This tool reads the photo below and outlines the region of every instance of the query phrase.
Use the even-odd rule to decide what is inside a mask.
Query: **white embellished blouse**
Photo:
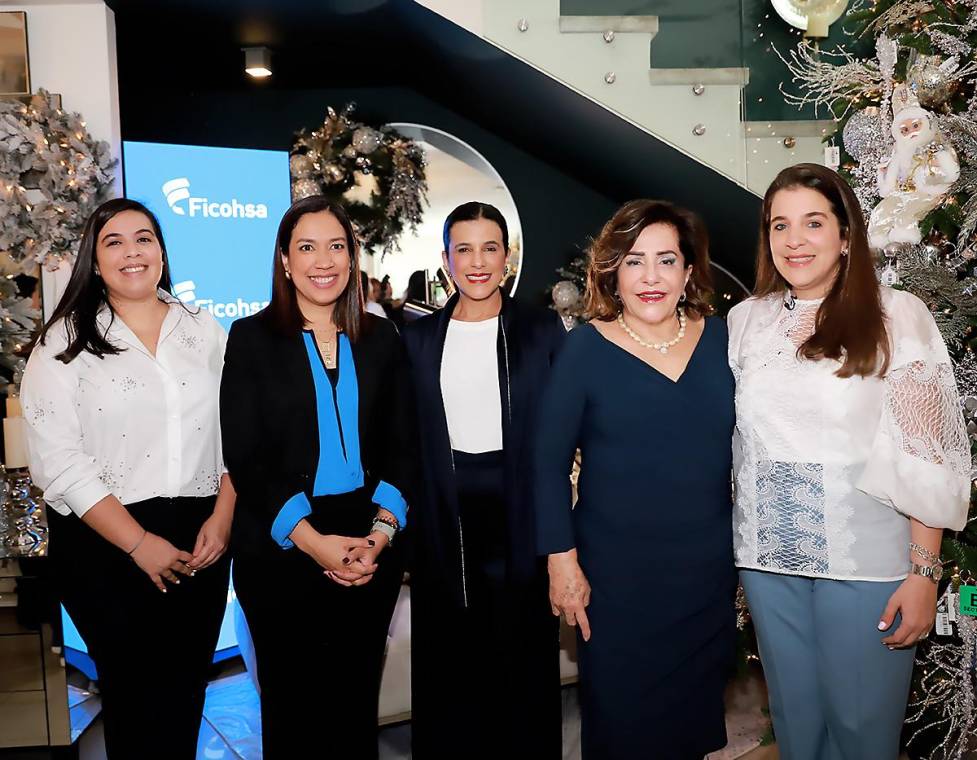
[[[62,515],[81,515],[110,493],[126,505],[154,497],[207,496],[217,494],[224,469],[220,440],[219,393],[226,333],[205,309],[191,311],[161,291],[170,308],[161,327],[155,358],[122,320],[103,308],[96,320],[110,343],[124,350],[101,359],[84,350],[66,364],[55,358],[68,344],[65,326],[57,323],[31,353],[20,390],[26,424],[30,472],[35,483],[44,490],[44,500]]]
[[[850,580],[886,581],[904,579],[909,571],[910,516],[931,527],[958,530],[965,525],[969,500],[971,464],[970,450],[947,348],[926,305],[909,293],[882,287],[882,300],[893,357],[886,376],[838,378],[839,361],[799,359],[796,350],[813,332],[820,301],[797,301],[794,310],[786,309],[782,294],[749,299],[733,308],[728,315],[730,364],[736,380],[736,428],[733,445],[735,486],[734,539],[736,562],[739,567],[795,575]]]

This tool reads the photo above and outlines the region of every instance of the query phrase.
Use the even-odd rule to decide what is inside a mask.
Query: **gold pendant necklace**
[[[667,354],[669,349],[681,341],[685,334],[686,326],[687,322],[684,309],[680,306],[677,313],[679,322],[679,330],[677,336],[673,339],[669,341],[660,343],[650,343],[645,341],[635,332],[629,327],[624,319],[623,311],[618,314],[617,322],[628,335],[640,345],[644,347],[656,350],[663,354]]]
[[[316,340],[321,350],[323,361],[327,368],[331,369],[335,368],[336,364],[334,349],[334,339],[321,340],[317,335]]]

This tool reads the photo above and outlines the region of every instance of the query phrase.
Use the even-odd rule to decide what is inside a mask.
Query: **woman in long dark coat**
[[[545,566],[537,556],[529,459],[533,445],[533,414],[553,356],[566,335],[557,314],[518,303],[500,291],[509,248],[506,222],[497,209],[484,203],[468,203],[456,208],[446,221],[444,263],[459,290],[441,310],[406,326],[405,337],[417,398],[424,481],[423,497],[413,508],[412,629],[413,752],[421,760],[448,756],[560,758],[562,752],[558,622],[548,605]]]

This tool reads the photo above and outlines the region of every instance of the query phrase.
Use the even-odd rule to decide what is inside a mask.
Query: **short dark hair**
[[[359,254],[360,247],[349,215],[343,205],[317,194],[297,201],[284,213],[278,229],[273,262],[272,295],[269,305],[263,314],[279,332],[286,334],[298,333],[305,328],[306,323],[297,302],[294,283],[287,278],[282,257],[287,256],[292,234],[300,219],[307,214],[327,211],[335,217],[344,230],[351,261],[350,279],[345,289],[336,302],[333,318],[337,328],[346,334],[352,343],[357,340],[363,329],[364,298],[358,285],[360,281]]]
[[[443,239],[444,251],[450,251],[450,230],[456,223],[484,219],[495,222],[501,229],[503,239],[502,241],[505,251],[509,251],[509,235],[507,223],[501,212],[494,205],[476,201],[470,201],[455,208],[446,218],[443,230]]]
[[[67,365],[84,350],[102,359],[106,355],[117,355],[123,350],[109,342],[98,327],[96,317],[103,306],[107,306],[114,320],[115,314],[108,300],[108,293],[103,280],[96,272],[96,251],[98,238],[105,225],[116,215],[125,211],[136,211],[147,218],[160,246],[162,254],[162,272],[157,288],[172,293],[171,277],[165,243],[158,219],[145,205],[132,199],[120,198],[106,201],[96,208],[86,221],[78,251],[66,289],[52,315],[38,335],[36,342],[42,344],[53,325],[64,319],[69,345],[55,357]]]
[[[599,235],[590,247],[587,273],[586,310],[589,317],[607,321],[617,317],[619,306],[615,297],[617,271],[624,258],[632,249],[638,237],[646,227],[656,224],[665,224],[675,229],[686,268],[694,266],[686,290],[685,310],[695,319],[713,312],[709,299],[712,295],[712,288],[707,231],[700,217],[693,212],[665,201],[641,199],[631,201],[622,206],[604,226]]]

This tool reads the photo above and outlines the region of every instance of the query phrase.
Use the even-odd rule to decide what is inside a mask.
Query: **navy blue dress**
[[[587,760],[610,760],[654,757],[663,760],[692,760],[726,745],[723,692],[735,658],[735,581],[731,528],[731,441],[734,424],[734,382],[727,363],[727,330],[723,320],[710,316],[684,374],[675,382],[585,325],[573,330],[556,361],[542,403],[535,460],[538,548],[542,555],[577,548],[580,564],[593,589],[587,612],[593,635],[588,643],[578,638],[583,756]],[[583,453],[578,502],[572,511],[568,474],[576,448]]]

